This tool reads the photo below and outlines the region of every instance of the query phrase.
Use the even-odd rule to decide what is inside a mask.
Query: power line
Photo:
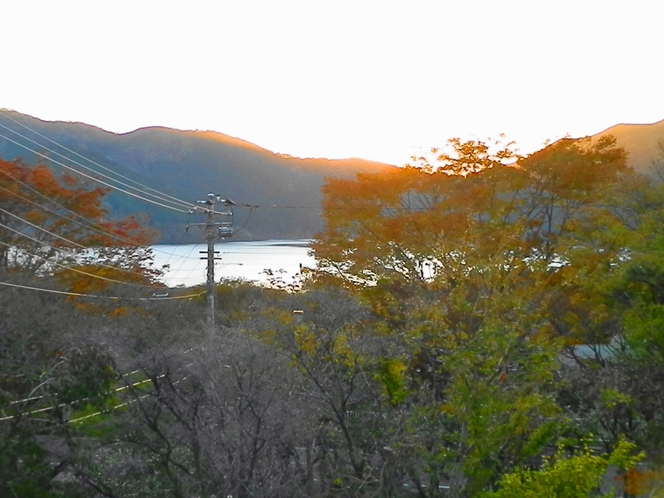
[[[148,187],[125,176],[117,173],[96,162],[91,160],[80,154],[47,137],[24,124],[4,114],[5,118],[66,151],[77,156],[102,169],[114,174],[115,177],[111,177],[100,172],[47,147],[33,139],[24,135],[13,129],[0,123],[1,127],[17,136],[46,150],[51,153],[72,162],[82,168],[111,181],[143,194],[139,195],[84,173],[73,167],[62,162],[49,157],[3,134],[0,135],[4,139],[47,160],[59,165],[64,168],[107,187],[135,198],[137,198],[155,205],[179,212],[184,212],[183,210],[143,197],[146,195],[173,204],[178,204],[188,207],[186,212],[192,213],[200,207],[196,206],[190,207],[191,205],[175,197],[163,193]],[[257,205],[242,203],[237,203],[228,199],[224,199],[223,203],[228,206],[234,206],[249,207],[250,211],[243,225],[239,231],[244,231],[252,216],[254,209],[259,208]],[[210,205],[204,211],[209,217],[206,229],[210,227],[210,218],[215,215],[223,215],[227,214],[214,211],[214,205]],[[119,180],[116,177],[125,179],[141,187],[140,189]],[[48,233],[65,241],[66,239],[45,230]],[[145,190],[146,188],[159,195],[156,195]],[[29,225],[39,229],[42,229],[28,222]],[[226,229],[220,226],[220,232]],[[86,228],[95,230],[91,227],[86,227]],[[232,232],[232,221],[230,231]],[[216,197],[221,201],[220,196]],[[81,244],[74,243],[76,246]]]
[[[54,265],[70,271],[113,283],[127,285],[144,288],[157,289],[154,285],[145,285],[122,281],[86,272],[82,270],[58,263],[57,261],[49,261],[46,257],[26,251],[21,251],[28,255],[41,259]],[[0,244],[13,249],[13,246],[4,242],[0,241]],[[0,223],[0,227],[16,231]],[[30,240],[36,240],[35,238]]]
[[[186,210],[173,207],[144,197],[125,190],[82,172],[70,166],[51,158],[44,154],[36,151],[0,133],[0,137],[1,137],[39,156],[60,166],[107,187],[130,196],[158,206],[182,213],[191,214],[197,209],[205,209],[195,205]],[[231,205],[243,207],[258,208],[261,206],[243,203],[233,203]],[[223,215],[223,212],[216,212],[212,210],[212,214]]]
[[[34,140],[21,134],[14,130],[4,125],[0,124],[0,126],[25,139],[45,149],[86,169],[123,185],[159,199],[186,207],[191,205],[185,201],[147,186],[98,163],[70,149],[56,141],[49,138],[24,124],[17,121],[3,113],[0,113],[7,119],[48,141],[98,167],[113,174],[118,177],[140,186],[141,189],[131,186],[121,181],[103,174],[53,150],[48,148]],[[150,193],[146,191],[154,191],[157,195]]]
[[[89,248],[77,242],[73,241],[32,223],[19,216],[12,213],[0,207],[0,212],[3,212],[15,218],[32,227],[42,231],[48,234],[66,242],[77,247],[84,249],[89,249]],[[10,228],[6,226],[5,227],[19,234],[24,236],[29,237],[21,232]],[[39,243],[41,244],[45,244],[37,239],[31,239]]]
[[[93,221],[60,204],[53,199],[43,194],[5,171],[0,169],[0,173],[3,174],[30,191],[63,210],[86,222],[87,225],[48,208],[4,187],[0,187],[3,190],[29,203],[56,215],[75,223],[88,229],[104,235],[110,236],[131,245],[142,246],[143,244],[110,231],[105,230]],[[170,254],[155,247],[151,247],[153,251],[165,254]]]
[[[147,186],[122,174],[116,172],[88,158],[77,152],[70,149],[56,141],[51,139],[22,123],[0,112],[0,115],[35,134],[71,153],[121,178],[140,186],[141,188],[134,187],[114,178],[99,172],[49,148],[5,125],[0,124],[1,127],[39,146],[48,151],[72,162],[85,169],[117,183],[145,194],[173,204],[178,204],[183,207],[191,208],[192,204],[183,200]],[[0,134],[0,136],[25,149],[64,167],[68,167],[61,163],[24,145],[17,142],[4,135]],[[259,208],[260,205],[229,201],[231,205],[240,207]],[[121,189],[114,187],[92,177],[91,179],[122,192],[130,194]],[[79,171],[73,168],[69,167],[67,168],[89,178],[90,177]],[[159,195],[152,194],[146,190],[154,192]],[[144,200],[150,201],[141,197],[138,197]]]
[[[234,235],[237,235],[243,233],[252,216],[254,212],[255,207],[253,205],[250,209],[249,213],[244,223],[238,230],[234,231]]]
[[[35,228],[67,242],[80,248],[88,250],[90,248],[71,240],[56,234],[42,227],[40,227],[10,212],[0,208],[0,212],[3,212]],[[2,224],[0,224],[3,227],[21,236],[29,239],[41,245],[46,245],[46,242],[34,238],[20,231]],[[104,264],[100,264],[100,266],[118,271],[122,271],[130,273],[135,276],[133,271],[123,268]]]
[[[78,297],[85,297],[101,299],[139,301],[161,301],[170,300],[189,299],[203,295],[207,292],[205,290],[199,293],[180,296],[158,296],[146,298],[121,297],[117,296],[105,296],[82,293],[78,293],[28,286],[0,281],[0,285],[28,290],[71,296]]]
[[[267,207],[274,209],[312,209],[323,210],[322,206],[308,206],[288,205],[278,205],[274,204]]]
[[[0,124],[0,126],[20,137],[33,143],[65,159],[69,160],[83,168],[95,173],[100,176],[132,189],[170,203],[178,204],[189,209],[185,212],[191,213],[193,211],[190,203],[142,184],[130,178],[120,174],[68,148],[56,141],[51,139],[22,123],[1,112],[5,118],[69,152],[117,176],[142,187],[142,189],[134,187],[114,178],[99,172],[49,148],[7,126]],[[0,133],[1,137],[43,158],[83,176],[115,190],[156,205],[180,212],[184,211],[146,198],[127,191],[79,171],[74,168],[47,156]],[[243,203],[237,203],[227,199],[227,205],[251,208],[252,212],[261,206],[255,204]],[[158,193],[158,195],[148,193],[145,189]],[[250,212],[247,223],[251,216]],[[197,209],[198,205],[192,208]]]
[[[191,248],[186,255],[184,255],[177,259],[182,259],[182,261],[177,271],[181,271],[184,264],[188,261],[191,254],[195,249],[198,245],[192,245]],[[184,279],[186,279],[195,271],[197,271],[197,268],[193,267],[195,268],[190,269]],[[169,272],[171,271],[169,267]]]
[[[178,248],[182,243],[186,235],[188,235],[187,232],[182,232],[180,236],[178,241],[173,244],[173,250],[169,252],[167,251],[163,251],[159,250],[160,253],[164,254],[168,254],[168,259],[162,263],[162,268],[168,267],[170,272],[171,262],[171,258],[175,257]],[[178,256],[173,262],[174,263],[180,260],[182,256]]]
[[[44,210],[59,217],[67,220],[85,228],[103,235],[107,235],[132,245],[143,245],[138,243],[138,242],[99,228],[89,220],[83,217],[63,206],[53,201],[42,195],[46,199],[53,203],[57,206],[82,219],[89,223],[89,224],[70,218],[47,207],[37,203],[32,200],[4,187],[0,186],[0,189],[26,202]],[[40,193],[19,181],[25,187],[40,195]],[[0,173],[4,173],[1,170]]]
[[[67,403],[62,403],[58,405],[54,405],[14,415],[0,417],[0,421],[7,421],[20,417],[27,416],[52,410],[56,408],[65,408],[88,400],[90,398],[83,398]],[[112,390],[117,393],[146,384],[154,382],[152,378],[136,382]],[[86,415],[81,416],[77,418],[68,420],[68,423],[73,423],[109,412],[111,410],[105,410]],[[148,393],[135,399],[112,407],[115,410],[120,409],[149,396]],[[9,404],[14,404],[36,400],[45,398],[47,396],[37,396],[22,400],[18,400]],[[187,379],[190,376],[186,376],[181,379],[172,383],[173,386],[177,385]],[[166,378],[166,374],[160,374],[156,379]],[[185,368],[191,367],[194,363],[189,363]]]
[[[43,158],[61,166],[84,177],[130,196],[158,206],[181,213],[188,213],[188,211],[183,209],[173,207],[136,194],[120,188],[78,170],[57,160],[53,159],[22,144],[0,133],[0,137],[1,137],[35,154]]]
[[[174,202],[146,191],[133,186],[97,171],[76,161],[33,140],[0,123],[0,127],[4,128],[24,139],[35,144],[41,148],[66,160],[70,161],[86,170],[92,172],[101,177],[117,183],[128,188],[149,196],[156,198],[165,202],[170,202],[176,204]],[[183,206],[189,206],[189,204],[178,200],[178,203],[182,203]],[[27,149],[27,146],[20,144],[19,145]],[[81,173],[77,170],[76,170],[79,174]],[[49,157],[44,155],[44,157]]]

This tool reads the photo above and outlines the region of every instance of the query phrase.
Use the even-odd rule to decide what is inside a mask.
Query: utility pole
[[[206,253],[206,256],[199,259],[207,259],[206,287],[208,314],[208,324],[210,337],[213,337],[216,329],[215,322],[215,299],[216,291],[214,269],[214,262],[222,258],[216,256],[220,252],[215,250],[215,243],[221,238],[230,238],[233,234],[232,220],[233,214],[232,210],[224,211],[215,211],[215,205],[233,206],[235,203],[228,199],[224,199],[218,194],[209,193],[207,199],[196,202],[206,207],[196,206],[196,210],[202,210],[206,216],[205,223],[192,223],[187,226],[198,226],[203,227],[207,243],[207,250],[199,253]],[[215,221],[215,216],[225,217],[220,221]],[[191,209],[190,214],[196,212]]]

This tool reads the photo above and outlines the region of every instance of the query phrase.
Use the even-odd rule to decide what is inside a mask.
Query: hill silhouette
[[[644,173],[648,173],[653,161],[658,159],[660,151],[659,142],[664,140],[664,120],[650,124],[619,124],[611,127],[593,136],[593,138],[611,134],[616,137],[617,145],[625,148],[628,153],[628,164],[637,171]]]
[[[358,159],[329,160],[322,158],[298,158],[273,153],[252,143],[220,133],[208,131],[183,131],[160,127],[143,128],[124,134],[113,133],[82,123],[48,122],[12,111],[0,111],[0,134],[27,147],[33,151],[0,137],[0,156],[7,160],[22,158],[29,163],[45,161],[37,152],[70,165],[53,152],[59,153],[105,174],[109,173],[48,141],[49,139],[115,172],[170,195],[194,204],[211,192],[236,201],[262,206],[251,213],[247,208],[235,208],[235,225],[238,240],[257,240],[271,238],[310,238],[323,227],[321,217],[321,188],[325,177],[353,177],[358,172],[377,172],[394,166]],[[121,217],[132,214],[144,217],[161,232],[161,243],[183,243],[202,240],[202,236],[193,230],[185,235],[187,221],[198,222],[203,221],[156,206],[114,191],[108,195],[107,203],[111,213]],[[23,127],[5,118],[9,118],[29,128]]]

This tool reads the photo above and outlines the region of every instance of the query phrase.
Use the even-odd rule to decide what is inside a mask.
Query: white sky
[[[548,138],[593,134],[620,122],[649,123],[664,119],[663,48],[664,0],[532,0],[344,1],[230,0],[206,1],[0,0],[0,106],[48,120],[82,121],[119,133],[154,124],[183,129],[210,129],[248,140],[273,151],[307,157],[361,157],[403,165],[418,150],[441,145],[450,137],[487,139],[503,132],[526,152],[537,148]]]

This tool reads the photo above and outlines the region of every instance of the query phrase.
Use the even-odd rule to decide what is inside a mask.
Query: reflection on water
[[[316,264],[308,246],[309,240],[276,240],[253,242],[218,242],[214,249],[219,252],[216,256],[222,259],[215,261],[215,280],[226,279],[243,279],[256,282],[266,282],[271,278],[280,277],[286,283],[290,283],[295,275],[300,272],[300,266],[314,268]],[[169,286],[192,286],[206,282],[206,244],[189,244],[187,245],[161,245],[153,246],[156,269],[166,266],[162,280]]]

